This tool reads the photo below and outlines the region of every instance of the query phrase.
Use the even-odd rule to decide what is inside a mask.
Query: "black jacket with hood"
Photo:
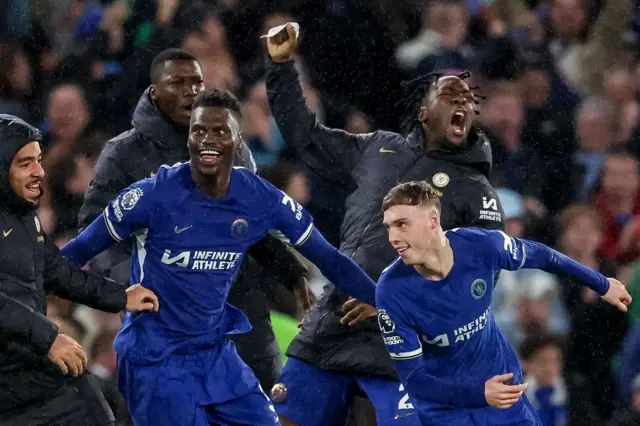
[[[151,99],[148,88],[141,97],[135,110],[132,122],[133,128],[106,142],[96,166],[94,178],[85,196],[84,202],[79,214],[79,225],[81,229],[89,225],[120,192],[131,184],[155,174],[161,165],[186,161],[190,158],[187,145],[188,128],[176,126],[157,106]],[[253,327],[250,333],[233,337],[243,360],[272,357],[280,353],[271,326],[267,301],[269,289],[263,287],[264,281],[253,278],[265,274],[276,277],[272,282],[279,282],[291,289],[302,274],[306,273],[306,268],[282,241],[269,235],[249,249],[248,256],[243,263],[229,294],[229,303],[242,310],[248,317]],[[128,282],[130,275],[130,242],[125,241],[96,257],[91,265],[92,269],[99,271],[118,281]],[[247,168],[255,172],[255,163],[248,147],[243,143],[242,148],[236,155],[234,165]]]
[[[18,196],[11,188],[9,178],[10,165],[20,149],[30,142],[42,140],[40,131],[14,116],[0,114],[0,233],[0,322],[0,415],[9,411],[19,410],[21,406],[38,399],[46,399],[67,383],[71,383],[75,378],[63,375],[59,368],[48,359],[48,352],[58,333],[58,327],[46,317],[46,295],[52,294],[71,301],[84,304],[103,311],[118,312],[126,308],[127,297],[122,284],[85,272],[71,265],[60,253],[56,245],[42,229],[35,211],[35,205]]]
[[[387,239],[387,232],[383,225],[382,201],[387,192],[398,183],[415,180],[427,180],[441,193],[442,225],[445,230],[458,227],[471,226],[493,229],[503,229],[503,209],[495,191],[488,181],[491,164],[491,152],[489,140],[474,127],[469,136],[469,147],[459,151],[426,151],[421,129],[414,130],[406,138],[396,133],[382,131],[366,134],[352,134],[336,129],[330,129],[318,123],[306,104],[293,62],[277,64],[268,59],[267,89],[271,111],[287,145],[295,150],[299,159],[325,179],[352,190],[346,201],[346,211],[341,228],[341,240],[340,251],[349,256],[373,279],[377,280],[382,272],[397,256]],[[340,325],[340,309],[348,296],[330,285],[304,320],[302,330],[289,347],[287,355],[323,368],[352,375],[362,375],[398,379],[383,342],[375,319],[364,320],[353,328]]]

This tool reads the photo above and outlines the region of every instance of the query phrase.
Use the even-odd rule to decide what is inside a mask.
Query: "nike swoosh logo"
[[[380,148],[380,153],[394,153],[396,152],[392,150],[388,150],[384,148]]]
[[[174,232],[177,234],[183,233],[185,231],[193,227],[191,226],[189,226],[184,228],[180,228],[180,230],[177,226],[174,228]]]
[[[4,231],[3,229],[3,235],[5,238],[9,236],[12,233],[13,229],[8,230],[10,231]]]

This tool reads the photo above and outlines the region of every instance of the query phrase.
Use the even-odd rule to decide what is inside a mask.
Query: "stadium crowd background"
[[[505,209],[507,233],[542,241],[606,275],[619,277],[640,302],[640,1],[631,0],[392,0],[4,0],[0,8],[0,113],[14,114],[38,125],[45,133],[46,192],[38,212],[44,227],[62,245],[77,233],[76,218],[103,142],[129,128],[132,111],[149,82],[148,70],[154,56],[167,47],[182,47],[203,62],[206,85],[231,89],[243,100],[244,136],[254,153],[261,174],[309,209],[327,239],[337,246],[345,193],[323,184],[288,151],[270,115],[264,80],[265,45],[259,36],[275,25],[296,20],[302,27],[302,40],[297,59],[308,104],[323,124],[359,133],[398,128],[401,82],[434,70],[472,70],[472,81],[485,97],[478,120],[492,142],[494,164],[491,178]],[[635,302],[626,315],[603,303],[593,291],[540,272],[503,272],[494,301],[494,313],[503,332],[519,351],[530,384],[528,392],[543,418],[578,400],[582,415],[571,425],[640,424],[640,304]],[[111,345],[121,318],[50,298],[48,315],[88,350],[91,371],[103,379],[105,393],[118,416],[127,417],[114,381],[116,361]],[[278,313],[274,304],[274,323],[282,348],[294,336],[298,319]],[[318,295],[322,290],[323,278],[316,273],[311,285]]]

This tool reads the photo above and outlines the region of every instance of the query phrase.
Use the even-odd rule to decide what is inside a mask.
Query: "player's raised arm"
[[[309,109],[306,103],[292,56],[298,43],[298,34],[290,23],[286,28],[267,39],[268,48],[270,59],[267,57],[267,74],[266,81],[269,104],[274,118],[286,144],[293,149],[306,164],[328,180],[339,183],[335,176],[337,171],[350,174],[359,160],[363,150],[371,136],[351,134],[339,129],[330,129],[318,123],[315,116]]]
[[[94,257],[114,244],[127,238],[135,232],[148,226],[149,218],[152,213],[150,191],[153,186],[153,180],[148,179],[136,183],[122,191],[118,197],[107,205],[102,215],[97,218],[77,236],[61,249],[62,254],[72,262],[79,266],[83,266]]]
[[[515,270],[523,268],[532,269],[538,269],[561,276],[567,276],[579,281],[584,285],[592,289],[602,296],[605,300],[626,313],[627,307],[631,302],[631,297],[621,283],[616,279],[608,278],[596,271],[584,266],[563,254],[538,242],[511,237],[501,231],[477,231],[486,233],[491,244],[498,254],[496,258],[496,267],[500,269]]]
[[[420,339],[413,328],[396,295],[386,291],[387,285],[380,281],[376,289],[376,303],[378,310],[378,321],[385,344],[394,363],[395,368],[410,396],[419,400],[426,400],[453,407],[466,408],[485,407],[489,405],[485,396],[485,382],[471,384],[457,382],[451,379],[445,379],[431,375],[426,368]]]

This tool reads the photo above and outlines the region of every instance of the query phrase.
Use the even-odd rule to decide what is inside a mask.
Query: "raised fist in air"
[[[298,43],[298,29],[291,23],[287,23],[280,31],[274,34],[276,29],[272,28],[267,35],[262,36],[267,38],[267,44],[268,52],[273,61],[278,63],[290,61]]]

